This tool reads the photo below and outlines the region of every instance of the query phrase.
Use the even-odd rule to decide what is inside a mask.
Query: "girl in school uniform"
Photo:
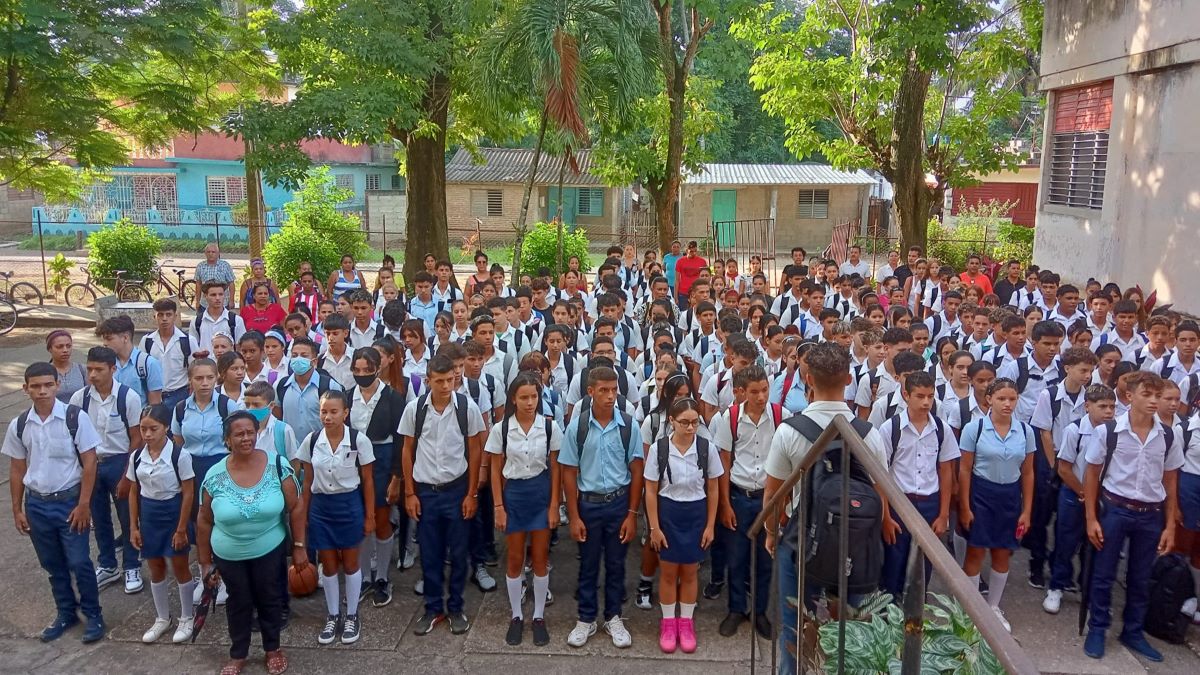
[[[264,365],[268,370],[268,381],[276,382],[289,375],[288,357],[286,359],[286,342],[282,334],[276,331],[268,331],[264,336]]]
[[[491,484],[500,488],[494,506],[495,526],[505,532],[507,547],[506,584],[512,615],[505,643],[515,646],[520,644],[525,623],[522,604],[526,550],[532,564],[534,605],[531,625],[535,645],[544,646],[550,642],[544,614],[549,588],[549,554],[551,530],[559,525],[558,507],[561,488],[557,455],[562,443],[562,433],[558,425],[540,413],[542,387],[537,374],[522,371],[508,387],[508,402],[503,420],[491,428],[485,447],[486,452],[495,456],[490,463]]]
[[[245,360],[235,350],[222,355],[217,359],[218,379],[220,383],[219,392],[240,405],[244,396],[246,365]]]
[[[1118,363],[1120,363],[1122,354],[1120,347],[1113,344],[1106,344],[1098,347],[1095,351],[1099,362],[1097,368],[1093,371],[1092,384],[1103,384],[1107,387],[1112,374]]]
[[[391,336],[385,336],[373,342],[372,347],[376,349],[380,357],[379,379],[393,388],[399,388],[405,377],[403,370],[404,358],[403,348]]]
[[[434,335],[427,338],[426,342],[430,353],[436,353],[441,345],[454,341],[450,338],[454,323],[453,315],[448,311],[444,311],[439,313],[435,316],[434,325]]]
[[[232,337],[227,334],[223,333],[215,333],[212,337],[211,341],[212,347],[212,353],[210,358],[218,359],[225,354],[233,351],[234,344]]]
[[[362,577],[359,561],[359,547],[365,534],[375,532],[375,500],[372,464],[375,460],[370,438],[347,427],[348,407],[345,395],[338,391],[329,391],[320,397],[320,418],[323,429],[308,434],[297,449],[297,458],[303,467],[303,501],[307,509],[309,546],[316,550],[322,567],[322,584],[327,607],[327,619],[318,637],[318,644],[329,645],[336,639],[340,622],[342,644],[352,644],[360,638],[360,627],[357,612],[360,597]],[[338,572],[345,574],[346,615],[342,617]]]
[[[379,351],[372,346],[354,350],[351,366],[355,386],[346,393],[350,409],[348,419],[350,428],[366,435],[371,442],[374,461],[371,465],[373,474],[373,486],[385,486],[390,479],[394,464],[398,459],[394,444],[394,431],[398,426],[407,398],[378,378],[381,362]],[[375,530],[364,537],[360,552],[360,560],[375,560],[374,574],[370,584],[372,606],[383,607],[392,601],[391,587],[388,581],[388,572],[393,551],[393,530],[390,515],[391,507],[387,502],[385,489],[376,489],[374,497]],[[401,510],[398,531],[407,532],[408,515]]]
[[[929,273],[930,265],[926,259],[918,259],[913,266],[913,275],[906,279],[904,289],[908,307],[915,317],[923,320],[925,313],[922,302],[928,287],[936,283]]]
[[[990,552],[989,603],[1007,630],[1010,626],[999,608],[1008,575],[1011,554],[1029,526],[1034,492],[1034,470],[1035,434],[1031,426],[1012,417],[1019,395],[1015,381],[1005,378],[993,380],[987,391],[990,410],[988,415],[964,425],[960,439],[961,457],[959,479],[959,521],[966,534],[968,547],[963,570],[974,585],[978,585],[984,555]]]
[[[180,616],[172,641],[177,644],[188,641],[192,637],[194,612],[192,598],[196,582],[192,576],[188,562],[190,548],[195,538],[195,531],[190,516],[194,495],[194,472],[189,452],[178,448],[168,437],[172,414],[171,408],[162,404],[146,407],[139,424],[145,446],[135,451],[127,467],[126,478],[131,484],[129,494],[131,531],[130,542],[140,551],[150,570],[152,596],[156,612],[156,620],[142,636],[142,642],[149,643],[157,641],[170,626],[170,613],[167,574],[168,559],[178,585]]]
[[[431,353],[426,342],[424,322],[419,319],[409,319],[402,324],[401,335],[406,351],[402,367],[404,375],[410,377],[415,375],[423,379],[427,370],[427,366]]]
[[[946,385],[950,378],[950,358],[958,349],[957,341],[952,336],[944,336],[937,341],[932,362],[927,370],[935,379],[935,386],[943,393]]]
[[[647,510],[651,545],[659,554],[661,571],[659,600],[663,615],[660,627],[660,647],[664,653],[673,653],[677,647],[685,653],[693,653],[697,647],[693,617],[698,595],[698,568],[714,538],[718,499],[718,480],[725,470],[720,458],[715,455],[716,447],[696,434],[702,423],[697,402],[689,398],[676,401],[669,408],[672,436],[658,440],[653,450],[647,454],[644,471]]]

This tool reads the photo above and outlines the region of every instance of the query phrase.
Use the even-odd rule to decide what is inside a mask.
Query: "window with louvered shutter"
[[[809,219],[824,219],[828,218],[829,197],[829,192],[826,188],[822,190],[800,190],[798,202],[798,217]]]
[[[486,201],[486,211],[488,216],[502,216],[504,211],[503,200],[503,190],[487,190]]]
[[[366,177],[365,190],[380,190],[381,178],[380,174],[367,174]]]
[[[603,216],[604,189],[600,188],[579,188],[577,192],[577,215],[586,216]]]
[[[471,213],[473,217],[503,216],[503,190],[492,190],[474,189],[470,191]]]
[[[1113,81],[1099,83],[1057,91],[1055,98],[1054,127],[1047,153],[1049,172],[1046,202],[1052,204],[1093,209],[1102,209],[1112,111]]]

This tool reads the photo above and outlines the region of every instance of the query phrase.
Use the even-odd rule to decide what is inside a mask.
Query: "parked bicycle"
[[[154,298],[175,297],[183,305],[189,307],[195,307],[198,287],[194,279],[185,279],[187,271],[184,269],[174,268],[170,270],[176,278],[174,282],[167,276],[165,266],[170,265],[174,260],[168,259],[154,265],[151,275],[152,282],[141,284],[146,288],[148,295]],[[153,283],[153,290],[149,285]]]
[[[85,266],[81,265],[79,269],[85,276],[85,281],[81,283],[74,283],[67,287],[64,297],[68,306],[83,308],[93,308],[98,297],[107,293],[94,284],[90,270]],[[123,278],[127,270],[114,270],[113,294],[122,302],[151,302],[151,297],[148,291],[140,280]]]
[[[8,333],[16,326],[18,315],[17,306],[5,298],[0,298],[0,335]]]
[[[43,306],[43,296],[36,286],[27,282],[18,282],[14,283],[10,280],[14,275],[13,271],[0,272],[0,277],[4,284],[3,290],[0,290],[0,298],[6,299],[16,305]]]

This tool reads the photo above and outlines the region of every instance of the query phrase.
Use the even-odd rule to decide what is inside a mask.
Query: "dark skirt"
[[[387,507],[387,490],[392,474],[392,469],[394,458],[394,443],[389,443],[373,444],[374,461],[371,465],[374,487],[374,504],[376,509]]]
[[[549,528],[548,511],[551,494],[551,475],[548,468],[537,476],[527,479],[505,480],[503,494],[507,522],[505,530],[506,534],[541,531]]]
[[[188,523],[188,545],[181,549],[175,549],[172,545],[173,535],[178,526],[182,502],[182,494],[176,494],[173,498],[162,500],[151,499],[144,496],[139,497],[139,527],[143,540],[141,555],[144,559],[166,558],[189,555],[190,547],[195,542],[195,532],[193,523]]]
[[[1193,474],[1181,471],[1178,488],[1178,496],[1183,526],[1190,531],[1200,531],[1200,475]]]
[[[705,551],[701,546],[701,538],[707,522],[707,498],[689,502],[680,502],[658,496],[658,520],[667,544],[658,554],[662,561],[679,564],[692,564],[701,562],[705,557]]]
[[[971,508],[974,519],[967,534],[967,543],[973,547],[993,549],[1016,549],[1018,545],[1016,530],[1022,506],[1022,488],[1019,480],[1009,484],[995,483],[973,473],[971,485]]]
[[[313,494],[311,498],[307,533],[308,545],[318,551],[355,549],[359,546],[364,536],[364,508],[361,488],[338,494]]]

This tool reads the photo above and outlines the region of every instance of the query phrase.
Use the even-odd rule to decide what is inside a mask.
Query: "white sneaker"
[[[109,568],[97,567],[95,570],[95,574],[98,588],[102,589],[106,586],[116,581],[120,578],[120,574],[115,568]]]
[[[999,620],[1006,631],[1011,632],[1011,626],[1001,609],[998,607],[992,607],[993,610]]]
[[[167,631],[171,623],[169,619],[156,618],[155,622],[152,625],[142,636],[142,643],[154,643]]]
[[[618,615],[609,620],[605,624],[605,629],[612,638],[613,645],[620,648],[627,648],[631,646],[631,637],[623,622],[622,618]]]
[[[200,604],[204,590],[204,584],[203,577],[200,577],[195,585],[193,595],[193,604],[198,605]]]
[[[568,517],[568,513],[565,505],[560,504],[559,509],[559,525],[567,525],[569,521]]]
[[[1057,614],[1060,610],[1063,591],[1054,589],[1047,590],[1042,606],[1045,612],[1052,614]]]
[[[577,621],[577,623],[568,636],[567,641],[568,645],[574,647],[581,647],[585,645],[590,637],[596,633],[597,629],[597,625],[596,621],[590,622]]]
[[[318,562],[317,569],[317,586],[320,590],[324,588],[324,581],[323,566]]]
[[[414,594],[420,596],[424,596],[424,582],[423,578],[417,580],[414,584],[413,589]]]
[[[125,570],[125,594],[134,594],[140,592],[143,588],[143,582],[140,575],[140,570],[136,569]]]
[[[177,625],[176,630],[172,638],[172,642],[177,644],[186,642],[191,639],[194,627],[194,618],[179,618]]]
[[[216,604],[219,606],[225,605],[228,598],[228,591],[225,583],[222,579],[218,587],[216,598]]]

